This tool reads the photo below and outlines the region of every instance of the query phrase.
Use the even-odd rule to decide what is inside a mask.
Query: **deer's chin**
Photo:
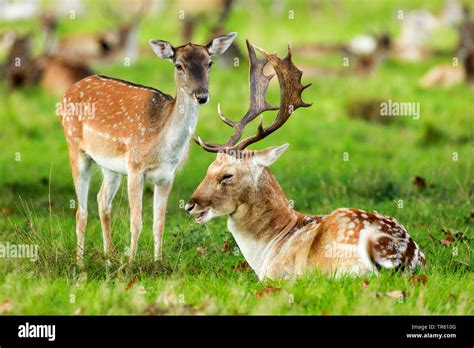
[[[204,224],[206,223],[214,217],[214,215],[211,209],[209,208],[206,210],[201,212],[196,215],[195,221],[200,224]]]

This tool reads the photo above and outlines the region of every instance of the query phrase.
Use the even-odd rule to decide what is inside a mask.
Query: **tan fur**
[[[80,62],[97,60],[114,59],[125,56],[128,41],[131,40],[132,31],[136,31],[136,27],[137,23],[131,23],[127,22],[115,28],[108,29],[102,33],[86,33],[73,35],[59,39],[48,37],[51,42],[50,53],[70,61]]]
[[[465,71],[460,67],[454,67],[449,64],[444,64],[435,67],[431,69],[421,78],[420,82],[420,86],[424,88],[441,87],[449,87],[453,85],[462,83],[466,79],[465,75]]]
[[[50,56],[43,56],[38,59],[38,63],[41,71],[40,82],[41,87],[48,91],[58,95],[62,95],[76,82],[93,74],[91,70],[84,64],[77,62],[70,61],[58,57]]]
[[[269,163],[267,157],[278,148],[272,148],[261,151],[245,151],[248,155],[243,159],[235,158],[231,155],[219,154],[215,162],[210,165],[206,176],[194,193],[186,208],[189,212],[198,216],[198,222],[206,221],[215,216],[228,215],[228,225],[248,262],[260,278],[285,278],[299,275],[309,269],[316,268],[325,273],[338,276],[343,274],[360,275],[370,272],[377,272],[378,268],[402,268],[410,271],[425,263],[424,255],[403,227],[392,218],[356,209],[337,209],[329,215],[307,215],[293,210],[277,182],[264,163]],[[223,179],[225,175],[234,174],[230,179]]]
[[[110,228],[112,201],[117,191],[122,175],[128,175],[128,193],[130,208],[130,220],[131,238],[129,254],[129,262],[135,257],[142,226],[142,201],[144,180],[150,180],[154,185],[154,220],[153,227],[155,259],[159,261],[162,257],[162,241],[165,221],[166,205],[176,172],[186,159],[191,133],[196,128],[199,97],[207,96],[210,62],[213,52],[223,52],[236,35],[232,33],[217,38],[206,46],[188,44],[174,48],[167,42],[154,40],[150,42],[154,51],[158,56],[184,68],[175,70],[175,80],[177,87],[176,99],[153,88],[102,76],[92,76],[84,79],[73,85],[64,95],[59,113],[68,145],[71,165],[78,201],[76,230],[77,236],[77,261],[82,263],[84,248],[84,235],[87,222],[87,196],[90,179],[90,166],[93,161],[102,167],[104,180],[97,198],[104,242],[104,251],[107,256],[113,250]]]

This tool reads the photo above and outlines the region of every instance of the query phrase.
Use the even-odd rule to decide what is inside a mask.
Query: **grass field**
[[[178,175],[169,201],[162,264],[153,263],[152,222],[152,189],[148,185],[144,199],[144,224],[135,265],[128,268],[126,252],[130,239],[126,185],[122,185],[114,202],[112,237],[118,252],[109,266],[104,262],[100,225],[95,197],[102,177],[98,168],[94,169],[89,204],[89,220],[86,236],[84,269],[75,268],[75,198],[66,145],[59,120],[54,114],[57,97],[36,88],[7,93],[4,84],[0,89],[0,243],[38,245],[39,258],[35,261],[11,258],[0,259],[0,313],[9,314],[301,314],[305,315],[406,314],[474,314],[474,289],[472,237],[474,183],[472,173],[473,87],[460,85],[447,89],[421,90],[417,84],[424,72],[436,64],[451,61],[451,56],[436,56],[415,64],[389,59],[371,76],[352,75],[302,78],[314,84],[304,95],[304,101],[313,102],[313,107],[298,110],[284,128],[255,146],[259,148],[290,142],[290,148],[272,168],[283,189],[298,211],[325,214],[339,207],[356,207],[393,216],[405,226],[427,255],[428,267],[417,277],[383,272],[377,277],[331,279],[314,271],[296,280],[259,282],[255,274],[245,264],[222,217],[200,227],[181,208],[202,178],[214,156],[191,144],[189,160]],[[444,1],[347,1],[324,2],[316,8],[303,1],[285,5],[281,12],[271,12],[269,1],[257,6],[250,12],[240,5],[233,10],[227,27],[239,34],[237,42],[243,50],[245,37],[260,46],[283,55],[288,41],[297,46],[304,43],[342,41],[362,33],[385,30],[397,34],[396,11],[414,9],[423,5],[436,12]],[[216,106],[220,101],[226,115],[235,119],[245,112],[247,105],[247,65],[243,62],[239,67],[224,69],[217,64],[212,73],[210,86],[211,102],[201,108],[197,133],[206,139],[223,142],[229,134],[217,117]],[[156,87],[173,95],[172,65],[153,56],[150,50],[133,66],[99,65],[94,68],[102,74]],[[394,117],[388,125],[348,117],[347,103],[370,98],[420,103],[421,118]],[[157,18],[146,18],[141,28],[140,38],[145,53],[148,38],[162,38],[179,45],[177,16],[172,8]],[[98,14],[91,14],[75,21],[61,21],[61,34],[97,30],[111,23]],[[295,55],[295,64],[339,66],[342,58],[336,55],[315,62],[313,58]],[[436,47],[453,47],[457,36],[446,30],[433,40]],[[445,228],[455,229],[471,239],[442,244]],[[37,23],[27,21],[8,26],[21,30],[38,30]],[[278,86],[271,87],[269,100],[278,103]],[[412,184],[417,175],[427,181],[424,189]],[[194,42],[201,42],[207,35],[201,27]],[[393,291],[403,291],[403,297],[394,296]],[[288,19],[289,10],[294,11],[295,19]]]

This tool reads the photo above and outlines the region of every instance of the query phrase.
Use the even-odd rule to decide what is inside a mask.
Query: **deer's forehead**
[[[244,172],[250,168],[253,162],[252,163],[251,159],[245,158],[246,159],[237,158],[231,155],[219,154],[216,159],[209,167],[208,171],[208,175],[219,175],[223,172]]]
[[[210,56],[206,48],[203,46],[191,44],[186,44],[188,45],[181,46],[176,49],[176,60],[180,60],[186,62],[190,64],[206,64],[210,60]]]
[[[208,175],[211,176],[217,176],[221,174],[225,171],[229,171],[237,169],[239,167],[239,163],[235,159],[229,158],[218,158],[209,166],[208,171]]]
[[[211,177],[219,176],[220,174],[221,173],[229,168],[229,165],[225,163],[216,161],[209,166],[207,175]]]

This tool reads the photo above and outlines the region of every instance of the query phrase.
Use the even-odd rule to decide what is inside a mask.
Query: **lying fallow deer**
[[[283,278],[299,275],[311,267],[338,276],[344,274],[359,275],[382,268],[403,268],[410,271],[425,263],[425,256],[403,226],[391,218],[357,209],[337,209],[329,215],[307,215],[293,210],[275,178],[267,168],[287,149],[288,144],[259,151],[244,150],[247,146],[264,138],[282,126],[297,108],[310,106],[302,101],[301,94],[306,87],[301,84],[302,72],[291,62],[291,52],[283,59],[259,49],[266,58],[260,60],[256,58],[254,48],[247,43],[250,60],[250,107],[244,117],[238,122],[233,122],[223,116],[219,110],[220,119],[235,129],[233,136],[223,145],[205,143],[199,138],[194,138],[206,151],[218,153],[217,158],[208,168],[207,174],[185,207],[187,212],[197,216],[196,221],[202,224],[217,216],[228,215],[228,226],[246,260],[260,278]],[[260,124],[257,134],[238,142],[246,125],[264,111],[275,109],[266,102],[265,95],[271,76],[265,76],[262,70],[268,59],[278,76],[281,92],[279,111],[274,122],[265,128]]]
[[[44,89],[55,94],[62,95],[71,86],[76,82],[84,78],[93,74],[89,67],[83,63],[69,60],[45,53],[39,55],[34,57],[31,48],[31,35],[17,36],[13,33],[14,38],[8,53],[8,57],[4,65],[0,65],[0,75],[4,75],[7,87],[10,89],[19,89],[38,84]]]
[[[444,64],[438,65],[430,69],[420,80],[420,84],[423,88],[442,87],[448,87],[465,82],[466,83],[474,83],[474,21],[473,21],[466,17],[459,29],[459,33],[458,56],[463,66],[453,66],[453,64]]]
[[[104,76],[92,76],[78,82],[65,93],[60,110],[61,121],[65,132],[78,202],[76,218],[77,248],[77,260],[79,264],[83,260],[84,236],[87,220],[87,202],[91,163],[95,161],[102,169],[104,178],[98,197],[99,213],[102,227],[105,255],[112,251],[110,224],[112,201],[119,187],[123,173],[128,175],[128,189],[131,223],[131,242],[129,260],[133,261],[142,227],[142,197],[144,181],[148,179],[154,183],[154,215],[153,220],[154,256],[157,261],[162,258],[162,239],[167,201],[176,172],[186,158],[191,135],[189,129],[194,130],[197,123],[198,105],[207,103],[209,96],[208,90],[210,70],[214,56],[222,55],[236,37],[235,32],[214,38],[206,45],[186,44],[175,48],[168,41],[150,40],[151,47],[160,58],[171,61],[175,67],[176,99],[155,89]]]

